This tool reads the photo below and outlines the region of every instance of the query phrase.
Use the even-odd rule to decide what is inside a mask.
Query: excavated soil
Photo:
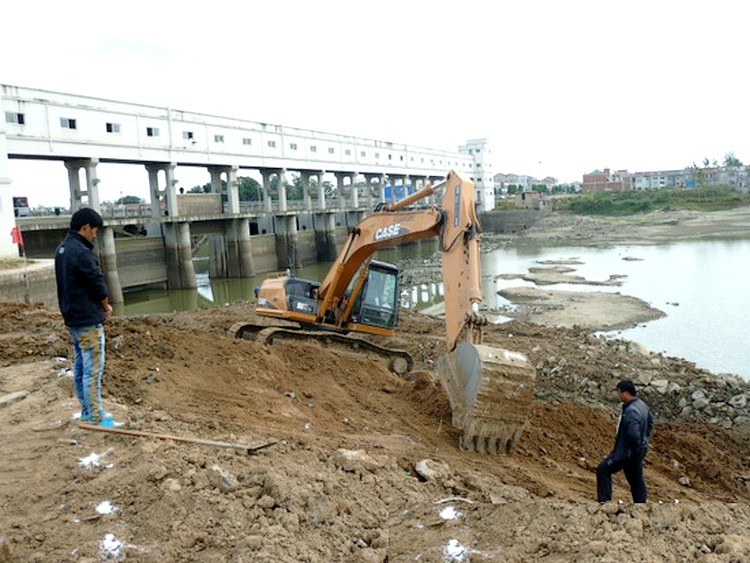
[[[487,330],[486,343],[524,352],[540,368],[537,391],[527,430],[513,455],[492,457],[459,450],[447,400],[430,375],[443,346],[441,320],[404,311],[398,338],[380,343],[408,349],[416,360],[412,378],[401,379],[374,362],[309,343],[266,345],[231,338],[228,327],[253,318],[251,304],[241,303],[215,309],[140,318],[113,319],[109,326],[104,403],[128,429],[216,441],[269,446],[250,455],[244,450],[82,430],[74,417],[79,408],[73,394],[68,339],[58,314],[34,305],[0,305],[0,561],[95,561],[106,560],[245,562],[350,561],[750,561],[750,440],[746,434],[701,420],[680,418],[666,396],[643,396],[653,407],[658,421],[645,472],[651,495],[648,505],[632,505],[622,476],[615,479],[615,503],[594,503],[595,467],[612,446],[618,405],[614,401],[585,398],[550,366],[551,357],[565,358],[567,372],[611,388],[619,377],[654,368],[654,356],[625,353],[623,343],[599,340],[582,328],[549,328],[517,321]],[[702,373],[687,361],[659,357],[663,377]],[[427,459],[432,474],[420,468]]]

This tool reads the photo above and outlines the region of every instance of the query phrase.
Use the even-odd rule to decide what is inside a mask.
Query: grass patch
[[[694,189],[632,190],[621,192],[605,192],[589,193],[569,198],[561,198],[555,202],[555,210],[559,212],[580,215],[615,216],[624,216],[650,212],[662,209],[684,209],[700,211],[717,211],[750,205],[750,195],[741,193],[730,187],[709,187]]]
[[[25,265],[34,263],[34,260],[25,260],[21,258],[11,258],[9,259],[0,259],[0,271],[6,270],[10,270],[24,267]]]

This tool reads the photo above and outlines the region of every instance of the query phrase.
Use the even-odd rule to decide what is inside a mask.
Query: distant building
[[[678,170],[651,171],[630,173],[625,170],[612,173],[606,167],[604,171],[596,170],[583,176],[582,191],[587,192],[607,191],[612,192],[631,189],[640,190],[654,190],[676,188],[694,188],[704,186],[728,186],[743,192],[750,192],[750,166],[723,166],[721,167],[689,168]]]
[[[517,194],[515,198],[515,206],[518,208],[538,210],[543,210],[547,208],[551,201],[545,196],[535,191],[524,191]]]
[[[477,198],[480,210],[487,211],[495,209],[495,189],[492,171],[492,166],[490,162],[491,156],[491,149],[488,139],[470,139],[466,144],[459,147],[459,153],[469,155],[473,158],[473,170],[470,174],[470,179],[475,183],[477,190]]]
[[[583,175],[582,192],[619,192],[632,189],[632,177],[626,170],[622,170],[611,172],[609,168],[606,168],[602,171],[596,170],[588,174]]]

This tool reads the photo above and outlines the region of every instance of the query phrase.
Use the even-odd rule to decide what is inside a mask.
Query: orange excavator
[[[242,324],[231,328],[236,337],[259,339],[269,343],[278,338],[315,339],[347,346],[374,359],[384,359],[393,371],[403,375],[412,368],[412,359],[407,352],[383,347],[355,333],[391,337],[398,324],[399,290],[399,271],[396,266],[372,259],[375,251],[429,238],[439,238],[445,294],[446,352],[436,363],[436,375],[451,402],[453,424],[463,432],[461,448],[485,453],[509,453],[518,442],[526,422],[535,387],[535,371],[524,354],[482,345],[482,328],[488,321],[477,312],[482,296],[480,265],[479,224],[475,207],[476,189],[474,184],[451,170],[444,181],[435,186],[429,185],[395,204],[381,204],[351,231],[336,260],[321,283],[302,279],[288,273],[266,279],[257,291],[256,314],[279,321],[275,326]],[[442,192],[442,205],[418,209],[408,207],[427,197]]]

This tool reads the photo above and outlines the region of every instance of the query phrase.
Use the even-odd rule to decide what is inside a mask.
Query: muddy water
[[[640,298],[666,313],[666,317],[611,335],[644,343],[650,350],[685,358],[716,373],[734,373],[750,380],[750,346],[746,345],[750,307],[750,292],[747,281],[750,277],[750,239],[715,239],[648,246],[618,246],[606,248],[572,247],[552,247],[540,245],[511,245],[483,254],[482,262],[485,304],[493,310],[511,305],[496,293],[500,288],[532,284],[521,280],[494,280],[500,274],[525,273],[540,261],[578,259],[575,274],[590,280],[606,280],[611,275],[624,275],[622,287],[611,287],[557,284],[546,288],[579,291],[615,291]],[[125,307],[118,312],[128,315],[212,307],[241,299],[249,299],[267,274],[246,279],[209,280],[206,260],[197,260],[196,267],[200,287],[196,290],[178,291],[152,290],[127,293]],[[437,245],[431,241],[378,253],[378,259],[405,264],[405,279],[416,268],[435,268]],[[443,285],[437,282],[415,286],[404,285],[402,295],[402,305],[437,313],[443,300]],[[319,263],[299,269],[297,276],[321,280],[331,264]],[[503,316],[495,316],[493,320],[502,321]]]

